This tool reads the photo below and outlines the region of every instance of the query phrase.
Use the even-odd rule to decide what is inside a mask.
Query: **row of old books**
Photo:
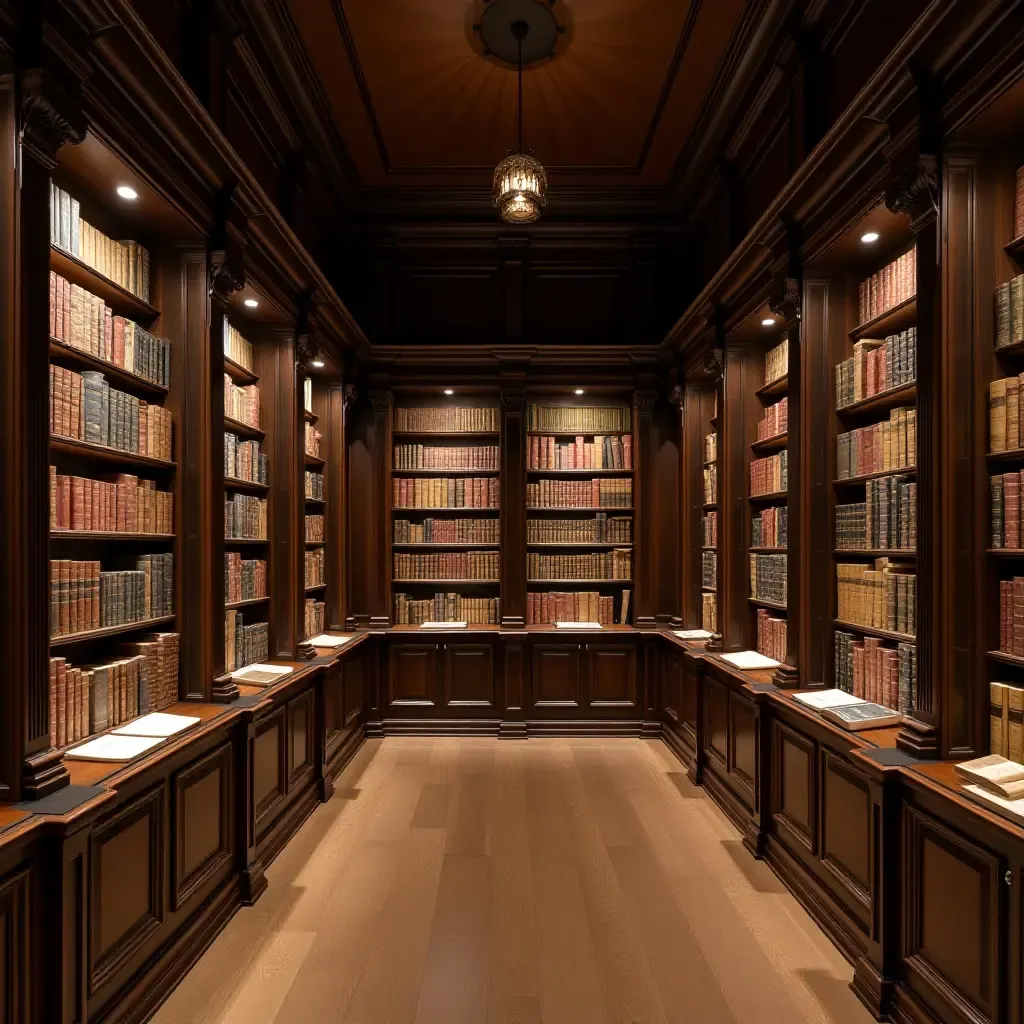
[[[304,604],[304,628],[303,639],[307,640],[323,633],[326,627],[326,606],[325,602],[310,598],[306,598]]]
[[[498,544],[500,540],[499,522],[496,518],[482,519],[466,518],[450,519],[427,517],[420,523],[415,523],[405,519],[395,519],[393,539],[396,544],[482,543]]]
[[[785,433],[788,429],[788,398],[783,398],[777,402],[767,407],[764,411],[764,415],[757,425],[757,437],[759,441],[775,437],[780,434]]]
[[[584,481],[566,480],[543,480],[527,484],[527,508],[557,507],[561,508],[604,507],[632,507],[632,480],[628,478],[616,479],[594,479]]]
[[[702,580],[701,584],[702,588],[713,591],[717,589],[717,552],[713,550],[705,550],[701,552],[702,558]]]
[[[251,373],[254,373],[254,350],[252,344],[244,338],[240,332],[232,326],[225,315],[223,321],[223,354],[236,363]]]
[[[231,432],[224,432],[224,473],[226,477],[263,484],[269,483],[269,464],[267,455],[263,453],[260,443],[254,440],[244,441]]]
[[[887,420],[838,434],[836,442],[837,458],[837,475],[840,480],[893,470],[914,468],[916,464],[916,409],[902,407],[891,411]]]
[[[133,240],[113,240],[80,217],[79,203],[70,194],[51,183],[50,190],[50,238],[52,243],[68,252],[96,271],[148,303],[150,296],[150,256],[148,250]]]
[[[709,505],[717,503],[717,465],[714,464],[704,467],[703,472],[704,498],[704,504]]]
[[[1024,534],[1021,521],[1021,472],[1011,472],[990,476],[990,509],[991,515],[992,549],[1020,549],[1024,544]]]
[[[995,344],[997,349],[1024,341],[1024,276],[1018,275],[1001,285],[995,290]]]
[[[716,431],[713,431],[704,436],[704,462],[708,464],[717,462],[718,446],[718,435]]]
[[[527,597],[527,625],[549,625],[559,622],[597,622],[603,625],[616,625],[613,597],[593,591],[576,591],[572,592],[528,592]],[[628,624],[630,590],[623,590],[621,600],[621,608],[618,623]]]
[[[705,592],[701,596],[702,603],[701,620],[701,628],[712,633],[717,633],[717,596],[715,593]]]
[[[834,636],[835,686],[844,692],[872,703],[877,703],[906,715],[913,714],[916,689],[916,644],[901,641],[895,648],[888,646],[879,638],[859,638],[848,632],[836,630]]]
[[[242,610],[229,609],[225,613],[225,671],[234,672],[248,665],[267,661],[269,654],[269,627],[267,622],[244,623]]]
[[[50,528],[86,531],[170,534],[174,532],[174,497],[172,492],[158,490],[153,480],[140,480],[135,475],[121,474],[111,481],[58,474],[54,465],[50,467]]]
[[[755,496],[788,491],[788,452],[784,450],[775,455],[752,460],[750,464],[750,495]]]
[[[437,408],[396,408],[394,414],[394,430],[402,432],[498,432],[500,425],[500,413],[497,408],[448,406]]]
[[[990,451],[995,452],[1013,450],[1024,446],[1024,433],[1021,429],[1021,388],[1024,383],[1024,373],[1017,377],[1001,378],[991,382],[989,388]]]
[[[460,594],[439,592],[427,599],[413,599],[411,595],[397,592],[394,597],[394,618],[397,625],[406,625],[437,621],[464,622],[475,624],[496,624],[500,622],[500,598],[466,597]]]
[[[244,559],[238,552],[225,552],[225,602],[231,603],[268,597],[267,561],[260,559]]]
[[[787,532],[788,510],[787,506],[780,506],[766,509],[759,514],[752,516],[751,525],[751,547],[787,547]]]
[[[268,535],[267,500],[253,496],[241,494],[235,494],[225,500],[225,538],[266,540]]]
[[[530,404],[527,411],[527,430],[541,432],[598,434],[625,433],[631,430],[631,411],[629,407],[620,406],[600,407],[561,407]]]
[[[159,406],[153,405],[127,393],[112,389],[99,371],[86,371],[81,374],[50,364],[50,434],[61,437],[82,440],[139,455],[168,460],[172,458],[172,438],[171,413]]]
[[[632,470],[632,434],[620,435],[594,435],[593,442],[587,442],[584,435],[577,436],[574,441],[563,444],[558,443],[555,437],[534,435],[529,438],[528,451],[528,470],[586,470],[593,469]]]
[[[765,359],[765,385],[770,384],[788,375],[788,338],[783,338],[781,342],[766,352]],[[717,417],[717,394],[715,404],[715,414]]]
[[[417,478],[393,478],[393,504],[395,508],[499,508],[500,486],[498,477],[470,478]]]
[[[853,345],[853,356],[835,366],[836,408],[840,409],[878,394],[914,382],[917,370],[916,327],[910,327],[899,333],[888,336],[883,340],[863,339]]]
[[[864,502],[837,505],[835,515],[835,545],[837,549],[852,551],[868,549],[901,549],[911,551],[916,550],[917,495],[916,484],[899,475],[866,481]]]
[[[632,539],[632,519],[627,516],[610,516],[603,512],[599,512],[590,519],[563,519],[527,518],[527,542],[531,544],[550,543],[554,544],[599,543],[630,543]]]
[[[304,551],[304,586],[308,588],[323,585],[325,581],[325,552],[323,547]]]
[[[323,473],[314,471],[304,471],[304,497],[310,499],[324,501]]]
[[[324,529],[325,517],[322,515],[305,515],[305,524],[304,538],[306,542],[322,542],[325,540]]]
[[[311,377],[305,377],[303,381],[303,408],[306,412],[313,413],[313,381]]]
[[[868,278],[860,282],[858,293],[859,322],[864,323],[881,315],[890,309],[913,297],[916,291],[916,249],[911,249]]]
[[[72,665],[64,657],[52,657],[49,663],[49,730],[51,746],[60,747],[82,740],[91,735],[123,724],[138,716],[161,710],[175,703],[178,697],[179,633],[157,633],[147,635],[140,641],[119,645],[118,656],[110,661],[78,667]]]
[[[393,576],[397,579],[483,580],[496,581],[500,574],[500,557],[498,551],[473,551],[469,552],[443,552],[421,553],[397,552],[393,553]]]
[[[527,574],[529,579],[570,580],[588,580],[595,579],[628,580],[632,579],[632,552],[630,547],[605,551],[574,554],[542,554],[534,552],[527,553]]]
[[[1024,762],[1024,688],[1005,682],[994,681],[989,683],[990,697],[990,753],[1000,755],[1018,763]]]
[[[321,458],[321,451],[322,433],[311,423],[304,424],[304,453],[317,458]]]
[[[999,584],[1000,630],[1000,651],[1019,657],[1024,657],[1024,577],[1015,576],[1009,580],[1001,580]]]
[[[717,547],[718,542],[717,517],[717,511],[710,511],[702,517],[703,546],[708,547]]]
[[[838,619],[870,628],[890,631],[912,636],[916,634],[916,575],[912,567],[880,557],[871,566],[859,564],[841,564],[837,566],[838,602]]]
[[[101,298],[52,271],[50,277],[49,331],[51,337],[92,356],[106,361],[164,387],[170,386],[171,343],[155,336],[130,319],[114,314]]]
[[[229,374],[224,373],[224,415],[236,421],[257,429],[260,427],[260,394],[258,385],[237,385]]]
[[[134,570],[102,570],[99,560],[50,560],[50,636],[56,637],[173,615],[173,555],[169,553],[139,555]]]
[[[756,650],[763,655],[781,663],[786,662],[788,649],[788,633],[787,620],[759,607],[756,612]]]
[[[393,467],[399,470],[422,469],[458,469],[491,470],[499,468],[499,450],[497,446],[427,446],[420,444],[395,444]]]
[[[787,554],[771,554],[749,553],[750,596],[755,599],[785,606],[787,602]]]

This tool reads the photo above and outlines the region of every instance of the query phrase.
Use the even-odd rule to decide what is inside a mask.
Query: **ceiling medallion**
[[[479,29],[487,54],[516,65],[518,94],[517,146],[497,165],[493,176],[492,199],[503,221],[512,224],[525,224],[537,221],[546,202],[547,179],[544,167],[522,143],[522,75],[524,65],[552,55],[560,31],[549,4],[546,0],[491,0],[481,17]]]

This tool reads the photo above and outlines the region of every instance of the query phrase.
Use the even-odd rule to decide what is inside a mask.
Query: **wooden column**
[[[920,757],[938,756],[939,693],[943,673],[952,668],[944,662],[944,604],[953,598],[946,592],[943,553],[953,550],[954,538],[947,536],[954,495],[950,492],[942,451],[944,381],[941,341],[942,309],[943,301],[940,262],[941,235],[938,212],[939,162],[937,156],[923,154],[888,187],[885,204],[892,212],[908,214],[916,240],[918,391],[917,418],[917,686],[913,716],[906,717],[897,741],[901,748]]]
[[[391,391],[374,390],[369,395],[373,411],[373,460],[374,466],[373,491],[379,504],[376,510],[376,535],[364,539],[372,548],[371,568],[376,568],[370,575],[370,627],[382,628],[390,626],[392,617],[391,596],[392,569],[389,556],[392,525],[390,460],[391,456]]]
[[[717,435],[717,500],[716,504],[718,539],[716,555],[716,627],[704,648],[712,652],[724,650],[722,621],[724,588],[726,577],[723,567],[725,511],[722,490],[725,464],[726,440],[725,431],[728,421],[725,411],[725,393],[724,380],[725,374],[724,351],[723,347],[716,347],[704,360],[704,370],[713,382],[713,402],[717,412],[715,431]],[[718,339],[723,346],[720,318],[718,317],[719,328]],[[701,475],[701,493],[700,500],[703,504],[703,479]],[[697,759],[703,756],[702,748],[698,745]],[[703,462],[703,439],[701,439],[701,465]],[[702,727],[698,717],[698,730]]]
[[[41,797],[67,784],[69,776],[59,756],[50,748],[48,654],[49,614],[48,418],[48,364],[50,175],[60,146],[82,142],[86,126],[76,101],[43,70],[22,70],[18,89],[9,65],[0,85],[0,233],[0,286],[5,296],[0,347],[0,481],[4,496],[0,511],[0,644],[4,659],[4,746],[11,745],[3,757],[2,798]]]
[[[501,483],[501,625],[506,628],[524,628],[526,619],[526,473],[525,392],[521,390],[507,391],[501,392],[502,420]]]
[[[348,532],[347,515],[347,444],[345,434],[345,422],[348,405],[346,386],[340,381],[328,383],[324,403],[325,415],[319,425],[323,430],[327,463],[325,485],[325,502],[326,578],[328,582],[326,620],[327,628],[340,630],[345,628],[348,606],[346,541]]]
[[[633,500],[634,506],[634,580],[633,596],[635,601],[634,623],[638,627],[651,627],[656,624],[654,603],[656,591],[655,576],[657,569],[655,562],[656,550],[652,540],[653,518],[653,468],[652,447],[654,426],[653,415],[658,391],[648,388],[635,390],[632,397],[635,446],[634,454],[636,470]]]

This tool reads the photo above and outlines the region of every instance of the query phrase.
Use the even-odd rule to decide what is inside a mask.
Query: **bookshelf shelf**
[[[754,606],[782,612],[787,612],[787,606],[783,604],[755,598],[748,596],[748,603]]]
[[[1004,665],[1012,666],[1019,669],[1024,669],[1024,657],[1016,656],[1002,651],[994,650],[987,651],[987,657],[991,660]]]
[[[306,593],[310,593],[326,589],[327,585],[325,582],[320,584],[307,586],[306,585],[304,589]]]
[[[769,502],[779,502],[786,503],[788,500],[788,491],[778,491],[761,494],[748,496],[748,501],[753,504]]]
[[[303,409],[303,417],[305,421],[309,423],[316,424],[319,418],[316,414],[311,411],[307,409]]]
[[[304,502],[307,504],[322,506],[324,506],[326,503],[325,499],[321,499],[309,497],[304,497]]]
[[[223,360],[224,366],[224,370],[237,384],[246,385],[251,385],[259,382],[259,376],[233,360],[229,356],[224,355]]]
[[[307,540],[303,542],[306,548],[313,548],[324,547],[327,543],[324,541],[311,541]]]
[[[392,513],[405,513],[409,512],[451,515],[500,515],[500,509],[496,507],[442,507],[392,506]]]
[[[1024,236],[1020,236],[1006,244],[1003,248],[1005,253],[1013,258],[1019,263],[1024,262]]]
[[[50,269],[102,299],[117,314],[148,323],[160,315],[160,311],[155,307],[92,268],[80,259],[51,242],[50,251]]]
[[[1024,355],[1024,341],[997,347],[993,350],[997,356],[1019,356]]]
[[[267,545],[270,543],[268,539],[239,538],[225,537],[224,542],[225,546],[246,546]]]
[[[230,477],[224,477],[224,483],[225,487],[231,489],[254,494],[266,494],[269,490],[269,485],[253,481],[249,481],[238,478]]]
[[[408,431],[392,430],[392,437],[406,439],[424,438],[442,440],[470,439],[477,438],[497,439],[501,436],[499,431]]]
[[[917,299],[915,295],[892,307],[880,315],[864,323],[850,331],[849,335],[851,339],[858,340],[877,336],[881,337],[898,332],[917,323]]]
[[[224,416],[224,426],[226,430],[245,438],[260,441],[264,440],[266,435],[264,431],[259,428],[253,427],[243,423],[228,416]]]
[[[532,512],[580,513],[604,512],[627,513],[633,513],[632,506],[621,507],[619,506],[598,506],[576,507],[546,506],[528,506],[527,511]]]
[[[700,588],[702,593],[717,593],[716,588],[703,586]]]
[[[916,637],[911,634],[906,634],[894,631],[872,627],[836,618],[833,622],[835,626],[841,629],[860,633],[870,636],[893,640],[899,642],[916,643]]]
[[[620,548],[632,548],[633,544],[629,542],[567,542],[563,543],[553,542],[532,542],[527,544],[527,549],[563,549],[567,548],[587,550],[608,550]]]
[[[632,578],[622,579],[572,579],[550,578],[530,578],[526,581],[530,586],[555,584],[561,587],[572,586],[612,586],[631,585],[633,582]]]
[[[885,477],[896,476],[904,476],[911,477],[916,476],[916,466],[894,469],[882,470],[874,473],[834,480],[833,483],[836,488],[851,486],[865,483],[868,481]]]
[[[787,447],[789,438],[788,431],[774,436],[751,443],[750,447],[753,452],[758,453],[768,453],[777,451]]]
[[[468,542],[421,542],[417,543],[411,542],[392,542],[392,548],[396,550],[438,550],[442,551],[453,550],[498,550],[500,546],[499,541],[491,543],[476,542],[472,543]]]
[[[714,502],[710,503],[706,503],[701,506],[704,511],[712,511],[717,509],[717,503]]]
[[[573,439],[581,437],[585,439],[596,437],[627,437],[631,432],[627,430],[616,430],[604,432],[596,431],[563,431],[527,430],[527,437],[547,437]]]
[[[51,528],[50,533],[51,540],[87,541],[100,541],[108,543],[174,542],[176,534],[109,531],[92,531],[56,528]]]
[[[457,477],[461,476],[472,477],[499,476],[500,470],[496,469],[454,469],[400,469],[394,468],[391,473],[396,476],[410,476]]]
[[[322,467],[327,464],[323,458],[308,453],[304,453],[304,457],[305,465],[315,467]]]
[[[986,459],[991,462],[1011,462],[1024,460],[1024,447],[1017,448],[999,451],[991,451],[986,454]]]
[[[874,413],[883,412],[906,405],[915,405],[917,398],[917,383],[914,381],[877,393],[866,398],[837,408],[836,413],[842,417],[858,417],[867,416]]]
[[[999,549],[989,548],[986,553],[993,557],[1003,559],[1024,559],[1024,549],[999,548]]]
[[[52,361],[81,369],[101,371],[111,381],[135,393],[161,398],[168,394],[167,388],[114,363],[76,348],[52,336],[49,340],[49,353]]]
[[[787,373],[763,385],[754,392],[756,396],[763,399],[777,396],[785,394],[788,390],[788,373]],[[718,421],[716,416],[710,421],[714,424]]]
[[[225,603],[225,609],[228,610],[254,606],[266,603],[270,600],[269,595],[260,597]]]
[[[120,465],[135,466],[154,471],[170,472],[178,468],[175,462],[137,454],[83,440],[62,437],[58,435],[50,435],[50,451],[88,458],[97,461]]]
[[[470,579],[456,578],[452,579],[442,578],[394,578],[392,583],[403,585],[414,585],[419,584],[452,586],[457,585],[467,586],[496,585],[500,583],[500,579]]]
[[[98,629],[51,637],[49,642],[51,649],[148,629],[174,621],[175,615],[169,615],[160,617],[136,621],[120,625],[105,627]]]
[[[748,551],[755,553],[766,553],[785,554],[789,550],[785,547],[771,546],[748,546]],[[706,549],[707,550],[718,550],[714,548]]]
[[[835,558],[846,558],[855,559],[889,557],[889,558],[916,559],[917,553],[915,549],[834,549]]]
[[[528,476],[549,478],[572,477],[630,477],[634,474],[632,469],[527,469]]]

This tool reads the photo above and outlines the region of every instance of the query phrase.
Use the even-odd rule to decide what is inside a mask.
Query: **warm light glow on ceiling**
[[[880,236],[878,232],[872,232],[868,232],[861,236],[861,241],[864,243],[872,243],[878,240]]]
[[[584,394],[584,390],[580,388],[576,388],[574,393],[578,396]]]
[[[453,389],[447,388],[445,389],[444,390],[444,394],[448,396],[452,396],[454,393]]]
[[[762,326],[773,326],[776,322],[774,318],[766,318],[762,320]]]
[[[325,365],[324,361],[319,359],[315,359],[311,361],[311,365],[315,368],[319,369],[324,367]]]
[[[250,308],[254,308],[258,307],[259,303],[257,299],[251,298],[246,298],[244,301],[244,305]]]
[[[127,185],[122,185],[117,187],[116,192],[122,198],[128,200],[136,200],[138,196],[136,190]]]

